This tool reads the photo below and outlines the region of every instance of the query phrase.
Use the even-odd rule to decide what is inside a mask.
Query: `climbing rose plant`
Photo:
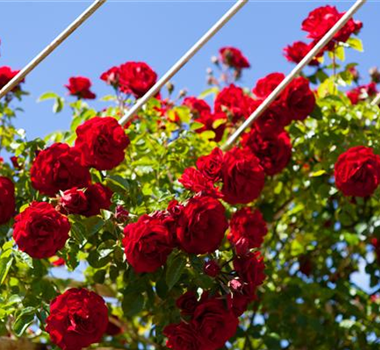
[[[24,81],[0,102],[1,130],[1,147],[5,152],[0,164],[0,344],[22,337],[37,349],[80,350],[84,348],[204,350],[231,349],[378,349],[379,324],[380,200],[378,190],[380,175],[379,108],[368,103],[377,92],[380,75],[376,69],[371,70],[371,82],[362,85],[355,64],[344,64],[344,50],[363,48],[358,37],[362,23],[351,19],[324,49],[253,124],[230,150],[221,150],[225,141],[255,110],[286,76],[274,71],[247,88],[240,87],[240,78],[251,63],[238,48],[222,47],[206,77],[210,87],[199,96],[187,96],[169,84],[123,127],[117,120],[158,81],[156,72],[146,62],[128,62],[110,68],[99,76],[110,88],[111,94],[101,98],[107,106],[98,112],[88,104],[97,97],[87,77],[71,77],[66,85],[68,99],[48,91],[39,101],[54,100],[54,113],[69,108],[72,114],[71,130],[51,134],[42,139],[29,140],[23,130],[12,126],[24,92]],[[342,15],[334,6],[324,6],[312,11],[301,25],[311,42],[297,42],[284,48],[284,56],[297,64]],[[374,292],[370,293],[351,279],[352,275],[364,268]],[[0,67],[0,86],[4,86],[17,72],[8,67]]]

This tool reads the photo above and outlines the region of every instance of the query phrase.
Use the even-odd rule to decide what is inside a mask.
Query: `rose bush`
[[[243,87],[239,80],[251,63],[238,48],[225,46],[213,61],[216,65],[208,76],[210,88],[197,97],[189,96],[169,84],[123,127],[117,121],[157,81],[157,73],[145,62],[129,62],[109,68],[99,78],[109,86],[111,94],[103,98],[108,107],[97,111],[89,104],[95,96],[89,78],[77,77],[69,78],[69,94],[65,98],[48,91],[39,101],[54,100],[54,112],[69,109],[73,115],[70,130],[51,134],[42,139],[28,140],[23,130],[14,127],[14,122],[27,80],[0,101],[1,130],[0,147],[6,151],[0,165],[0,347],[3,339],[27,338],[40,349],[79,350],[83,348],[212,350],[225,349],[295,350],[306,349],[377,349],[380,336],[379,315],[380,198],[378,190],[380,175],[379,108],[370,104],[380,80],[378,70],[371,70],[371,82],[362,82],[355,65],[343,63],[345,50],[362,48],[357,37],[363,24],[352,19],[257,120],[230,149],[221,149],[225,142],[286,76],[280,72],[273,72]],[[311,42],[297,41],[284,49],[286,59],[298,63],[316,42],[342,15],[332,6],[324,6],[310,13],[301,25]],[[3,66],[0,70],[0,86],[6,84],[16,72]],[[371,291],[358,284],[354,277],[359,272],[367,276]]]

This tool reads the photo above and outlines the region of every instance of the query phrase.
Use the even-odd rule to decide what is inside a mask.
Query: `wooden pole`
[[[73,22],[57,37],[43,50],[26,66],[7,84],[0,90],[0,99],[4,97],[8,93],[14,89],[22,80],[48,56],[63,42],[82,24],[101,6],[107,1],[105,0],[96,0]]]
[[[355,3],[325,35],[301,61],[263,102],[259,106],[247,119],[235,132],[222,147],[225,150],[229,149],[243,132],[252,124],[254,120],[258,118],[284,90],[289,84],[302,70],[332,39],[334,36],[348,21],[367,0],[357,0]]]
[[[182,56],[148,92],[131,107],[128,111],[119,121],[120,125],[125,125],[147,102],[151,98],[156,95],[163,86],[195,55],[217,32],[249,1],[247,0],[238,0],[198,41]]]

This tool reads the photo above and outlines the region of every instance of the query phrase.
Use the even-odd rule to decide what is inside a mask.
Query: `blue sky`
[[[112,92],[99,78],[100,74],[108,68],[130,60],[145,61],[161,75],[232,5],[234,1],[196,1],[166,0],[140,1],[110,0],[102,7],[61,46],[27,77],[24,89],[32,93],[21,103],[26,112],[19,114],[16,125],[25,129],[29,138],[43,136],[58,129],[67,129],[70,121],[69,110],[57,115],[51,114],[51,102],[35,103],[38,96],[47,91],[53,91],[62,95],[67,94],[64,85],[70,76],[81,75],[90,77],[94,84],[93,89],[99,97]],[[216,54],[220,47],[228,45],[239,47],[250,60],[252,68],[244,73],[242,84],[252,87],[258,78],[274,71],[288,72],[293,66],[282,56],[282,48],[296,40],[305,39],[305,33],[300,30],[301,22],[313,8],[327,4],[322,1],[251,1],[172,79],[177,88],[187,88],[190,94],[197,94],[206,88],[205,75],[206,68],[210,66],[210,57]],[[8,65],[18,70],[27,63],[89,5],[91,1],[32,1],[0,1],[1,18],[0,25],[1,52],[0,65]],[[379,63],[378,43],[380,2],[369,1],[355,17],[365,22],[360,36],[364,43],[365,52],[348,54],[348,61],[358,61],[366,78],[368,68]],[[342,11],[347,9],[354,1],[329,1]],[[100,102],[94,105],[100,109],[106,105]]]

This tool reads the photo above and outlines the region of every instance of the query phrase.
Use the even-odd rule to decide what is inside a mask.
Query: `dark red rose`
[[[59,203],[63,211],[69,214],[79,214],[88,217],[100,214],[101,209],[107,210],[110,208],[111,204],[112,191],[107,187],[101,184],[97,183],[96,184],[90,185],[84,189],[79,189],[76,187],[73,188],[64,192],[60,198]]]
[[[233,293],[232,298],[232,309],[235,316],[238,317],[242,315],[247,309],[249,304],[251,301],[240,291],[238,292]],[[231,281],[232,282],[236,282],[239,284],[241,283],[236,279]]]
[[[262,167],[267,175],[274,175],[279,173],[286,167],[290,160],[292,147],[289,136],[285,130],[279,133],[260,133],[255,127],[250,132],[243,135],[242,141],[242,145],[249,148],[259,159]]]
[[[213,182],[218,182],[221,178],[222,173],[223,157],[223,152],[219,148],[215,148],[209,155],[199,157],[196,163],[197,168],[202,174],[204,176],[209,180]]]
[[[37,259],[48,258],[56,254],[58,250],[62,249],[69,237],[68,234],[70,230],[70,224],[67,218],[58,212],[51,204],[44,202],[38,202],[34,201],[25,210],[15,217],[15,220],[13,236],[20,250]]]
[[[315,41],[319,41],[336,23],[345,13],[339,13],[335,6],[323,6],[316,9],[309,13],[308,17],[302,22],[302,30],[308,32],[308,38],[314,39]],[[358,33],[362,26],[362,22],[350,19],[344,27],[335,34],[334,40],[338,42],[346,42],[353,33]]]
[[[242,53],[239,49],[232,47],[224,47],[219,50],[221,61],[226,65],[234,69],[240,70],[244,68],[249,68],[250,64],[248,60]]]
[[[223,137],[226,126],[227,117],[226,114],[221,112],[217,113],[213,113],[203,112],[198,118],[193,121],[203,124],[204,126],[200,128],[195,130],[198,133],[202,133],[208,130],[215,132],[215,137],[211,140],[216,142],[220,142]]]
[[[227,220],[225,216],[225,209],[221,203],[216,199],[208,196],[192,197],[185,207],[181,216],[178,221],[177,228],[177,239],[181,248],[186,252],[192,254],[204,254],[214,252],[220,245],[224,237],[225,232],[228,226]]]
[[[191,315],[194,313],[195,309],[199,303],[197,299],[197,296],[195,292],[191,291],[188,291],[176,300],[176,306],[181,310],[181,314],[186,315]]]
[[[116,336],[122,333],[123,331],[119,318],[116,316],[111,316],[109,319],[107,327],[105,333],[108,335],[112,336]]]
[[[100,76],[100,79],[107,83],[109,85],[113,86],[114,88],[118,88],[119,84],[119,67],[114,66],[105,72]]]
[[[69,90],[69,94],[76,97],[84,99],[94,99],[97,97],[96,96],[90,89],[92,85],[91,80],[85,77],[77,76],[79,77],[71,77],[69,80],[69,84],[65,85],[65,87]]]
[[[309,82],[306,78],[302,77],[297,77],[289,84],[284,93],[283,97],[286,101],[289,112],[293,120],[304,120],[314,110],[316,102],[314,94],[311,90],[309,86]]]
[[[63,350],[79,350],[92,344],[100,341],[107,328],[108,322],[108,310],[103,298],[93,292],[83,289],[72,288],[55,298],[50,304],[50,314],[46,320],[46,331],[49,333],[51,341]]]
[[[128,62],[119,66],[119,82],[121,87],[125,90],[129,91],[137,98],[141,97],[156,83],[157,79],[157,74],[152,70],[150,66],[143,62]]]
[[[119,165],[125,159],[125,150],[129,144],[129,140],[122,126],[118,124],[117,120],[112,117],[94,117],[78,127],[76,131],[77,137],[75,144],[75,148],[81,153],[81,160],[83,165],[96,168],[98,170],[110,170]]]
[[[0,67],[0,89],[1,89],[9,83],[20,71],[18,70],[13,71],[10,67],[6,66],[2,66],[4,67]],[[13,89],[12,92],[13,92],[19,89],[19,85]],[[22,80],[21,83],[25,81],[23,80]]]
[[[230,231],[228,235],[228,238],[235,247],[238,255],[246,255],[251,248],[259,248],[263,242],[264,237],[267,233],[267,227],[261,213],[258,209],[252,210],[251,208],[245,207],[234,213],[230,222]]]
[[[221,195],[218,188],[214,187],[213,182],[204,176],[200,171],[193,167],[185,169],[181,177],[178,181],[187,189],[195,193],[199,193],[204,195],[208,195],[214,197],[220,197]]]
[[[373,81],[372,83],[366,85],[362,85],[351,90],[346,93],[347,97],[350,99],[351,103],[355,105],[356,104],[360,101],[364,101],[371,97],[375,96],[378,93],[376,85]]]
[[[377,237],[373,237],[371,240],[371,244],[373,245],[376,256],[376,258],[379,265],[380,263],[380,241]]]
[[[249,115],[249,102],[250,97],[245,94],[242,88],[236,86],[232,84],[230,86],[226,87],[221,91],[220,91],[215,100],[214,105],[215,112],[220,113],[222,112],[226,114],[231,117],[234,123],[242,119],[246,119]]]
[[[258,287],[262,284],[266,277],[264,272],[265,266],[262,258],[259,252],[254,252],[246,255],[235,258],[233,264],[234,268],[237,273],[242,286],[241,294],[250,302],[256,299],[256,291]]]
[[[13,156],[11,157],[10,158],[10,159],[14,168],[19,170],[23,167],[19,164],[18,158],[17,156]]]
[[[212,261],[205,262],[203,270],[205,274],[209,276],[214,278],[220,274],[221,268],[218,263],[214,260],[210,260]]]
[[[166,345],[168,349],[179,350],[212,350],[200,341],[202,340],[199,339],[198,332],[192,323],[181,322],[178,324],[170,324],[164,328],[163,333],[168,339]]]
[[[153,272],[165,264],[168,256],[171,252],[173,248],[172,238],[168,228],[159,218],[154,218],[147,215],[142,215],[136,223],[132,223],[127,225],[124,230],[124,235],[123,244],[125,248],[125,252],[128,263],[132,266],[136,273]]]
[[[207,345],[206,349],[213,350],[221,349],[224,345],[236,332],[238,324],[238,320],[229,307],[226,301],[217,297],[213,297],[202,301],[195,309],[191,323],[194,324],[202,343]]]
[[[265,178],[265,174],[258,158],[250,152],[235,148],[233,149],[225,153],[224,158],[223,172],[222,176],[223,182],[222,193],[225,201],[231,204],[245,204],[251,202],[259,196],[264,186]]]
[[[34,188],[44,194],[51,196],[55,195],[60,190],[66,190],[73,187],[86,187],[90,182],[90,174],[88,168],[81,165],[80,158],[80,153],[74,148],[62,143],[56,143],[40,152],[38,154],[34,161],[30,172],[32,185]]]
[[[6,224],[15,214],[15,188],[13,182],[8,178],[0,175],[0,225]]]
[[[335,164],[335,180],[337,188],[346,196],[353,196],[364,197],[372,195],[378,186],[380,179],[380,157],[374,154],[372,148],[361,146],[353,147],[339,156],[337,161]]]
[[[204,113],[211,113],[211,108],[205,100],[199,99],[195,97],[190,96],[185,98],[182,104],[182,105],[186,106],[191,110],[192,114],[196,115],[198,117]]]
[[[117,205],[115,211],[115,216],[116,220],[121,221],[119,222],[123,222],[127,220],[128,220],[129,216],[129,212],[120,205]]]
[[[284,55],[289,62],[298,63],[305,57],[314,46],[314,43],[307,44],[301,41],[297,41],[292,44],[293,45],[288,45],[284,50]],[[309,64],[311,66],[317,66],[320,64],[317,58],[313,58]],[[321,53],[316,56],[320,57],[324,54],[322,53]]]
[[[255,87],[252,90],[253,94],[257,97],[257,99],[263,100],[267,98],[274,89],[283,81],[285,77],[286,76],[282,73],[275,72],[275,73],[268,74],[267,76],[258,80]]]

